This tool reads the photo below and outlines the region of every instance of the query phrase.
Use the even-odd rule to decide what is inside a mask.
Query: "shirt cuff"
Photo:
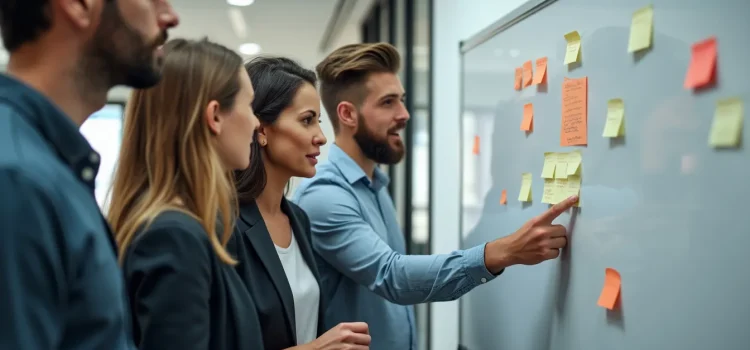
[[[474,281],[478,285],[486,283],[492,280],[503,272],[504,269],[500,271],[497,275],[493,275],[486,267],[484,254],[486,243],[475,247],[465,250],[466,268],[467,273]]]

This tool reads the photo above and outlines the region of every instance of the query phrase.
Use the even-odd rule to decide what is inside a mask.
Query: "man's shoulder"
[[[343,175],[337,167],[329,161],[329,162],[324,163],[316,169],[316,175],[311,178],[303,179],[297,187],[293,196],[293,202],[299,204],[300,199],[311,191],[321,186],[334,186],[344,188],[349,187],[347,182]]]

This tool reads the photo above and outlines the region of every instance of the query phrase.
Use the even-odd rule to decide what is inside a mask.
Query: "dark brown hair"
[[[397,49],[389,43],[361,43],[342,46],[331,53],[321,62],[317,65],[316,69],[320,83],[320,92],[322,103],[331,121],[335,134],[339,129],[337,107],[342,101],[347,101],[359,106],[363,101],[366,95],[364,84],[370,73],[397,73],[400,68],[400,56]]]

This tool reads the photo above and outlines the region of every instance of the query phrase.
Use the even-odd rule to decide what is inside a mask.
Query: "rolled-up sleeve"
[[[10,169],[0,169],[0,191],[3,197],[0,201],[0,282],[0,330],[0,348],[21,350],[26,349],[56,349],[60,344],[65,326],[62,316],[65,305],[67,286],[64,258],[61,254],[64,246],[60,240],[64,239],[57,217],[52,197],[27,177],[21,171]]]
[[[491,280],[496,277],[486,269],[484,261],[484,244],[465,250],[455,251],[449,254],[429,255],[405,255],[394,251],[364,219],[356,196],[346,188],[334,183],[318,183],[307,188],[298,198],[298,203],[307,213],[310,219],[313,236],[312,245],[321,258],[347,277],[393,303],[408,305],[426,302],[454,300],[481,284]]]

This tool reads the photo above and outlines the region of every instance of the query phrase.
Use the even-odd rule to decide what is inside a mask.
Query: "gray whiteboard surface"
[[[461,343],[467,350],[668,350],[750,350],[750,152],[746,149],[718,150],[708,147],[708,137],[717,100],[737,96],[750,104],[750,0],[560,0],[556,1],[534,1],[502,21],[513,24],[486,31],[485,37],[469,40],[463,46],[461,138],[462,176],[462,247],[470,247],[512,233],[526,221],[549,207],[541,202],[543,152],[582,151],[582,208],[574,214],[565,213],[556,221],[570,228],[569,244],[559,259],[532,266],[512,266],[495,280],[467,294],[460,300]],[[561,89],[564,77],[576,78],[588,76],[588,145],[584,147],[560,147]],[[693,43],[715,35],[718,43],[717,84],[698,93],[683,88]],[[627,52],[632,13],[652,2],[654,13],[653,49],[635,56]],[[547,87],[529,87],[517,92],[513,87],[515,67],[544,56],[549,57]],[[622,98],[625,105],[625,138],[617,140],[602,138],[608,99]],[[619,270],[622,280],[619,305],[613,312],[596,305],[608,266]],[[573,69],[563,65],[566,44],[563,35],[576,29],[582,37],[581,64]],[[532,204],[522,206],[517,199],[523,172],[533,173]],[[527,136],[520,128],[524,103],[534,104],[533,132]],[[474,135],[480,136],[480,154],[472,154]],[[499,205],[501,189],[507,189],[508,205]]]

